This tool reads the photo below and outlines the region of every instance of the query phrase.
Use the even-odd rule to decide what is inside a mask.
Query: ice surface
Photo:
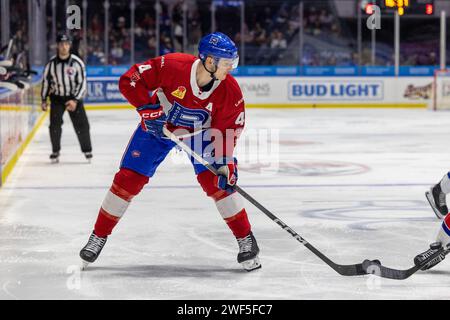
[[[78,253],[89,237],[101,203],[117,170],[124,149],[137,124],[137,115],[131,110],[89,112],[94,150],[94,161],[89,165],[81,153],[69,119],[66,114],[60,163],[55,165],[49,162],[50,145],[47,124],[42,127],[18,163],[8,182],[0,191],[0,299],[356,299],[450,299],[450,264],[446,260],[431,271],[419,273],[404,281],[381,279],[373,276],[349,277],[340,276],[248,202],[246,206],[261,252],[262,269],[247,274],[236,262],[237,243],[217,212],[212,201],[205,196],[197,183],[190,164],[182,161],[186,156],[174,152],[161,166],[147,187],[135,199],[109,239],[99,259],[80,274]],[[378,258],[388,267],[410,268],[414,256],[434,240],[439,224],[424,198],[424,192],[450,169],[448,142],[450,123],[450,113],[408,109],[337,109],[263,110],[249,109],[247,113],[247,129],[239,144],[247,150],[240,149],[240,185],[277,216],[337,263],[348,264]],[[255,132],[271,134],[274,149],[255,158],[255,150],[250,150]],[[270,154],[272,163],[279,156],[279,166],[275,162],[261,171],[264,154]]]

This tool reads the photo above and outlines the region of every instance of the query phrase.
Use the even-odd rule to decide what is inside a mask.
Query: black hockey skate
[[[58,163],[59,161],[59,156],[60,156],[59,152],[52,152],[49,157],[51,161],[51,163]]]
[[[87,243],[80,252],[80,256],[83,262],[83,269],[85,269],[89,263],[93,263],[98,257],[104,246],[107,240],[107,237],[103,238],[99,237],[93,232],[92,232]]]
[[[442,192],[441,188],[439,183],[434,186],[428,191],[425,194],[428,201],[434,212],[439,219],[443,219],[448,212],[448,208],[446,204],[446,194]]]
[[[92,152],[84,152],[85,157],[90,164],[91,162],[91,161],[93,157],[93,156]]]
[[[250,234],[243,238],[237,238],[238,243],[239,247],[239,252],[237,258],[238,263],[240,263],[246,271],[250,271],[261,268],[261,266],[258,255],[259,251],[259,247],[258,246],[255,238],[251,231]]]
[[[418,255],[414,258],[414,265],[419,266],[432,255],[436,253],[438,251],[442,249],[442,245],[441,242],[435,242],[430,245],[430,249]],[[426,270],[430,269],[445,259],[445,257],[448,252],[444,251],[443,252],[427,263],[422,267],[421,266],[421,270]]]

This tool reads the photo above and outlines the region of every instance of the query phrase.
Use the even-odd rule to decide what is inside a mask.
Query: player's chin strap
[[[308,242],[273,214],[237,185],[235,185],[230,187],[232,188],[243,197],[254,205],[273,221],[290,234],[298,241],[311,251],[329,266],[338,273],[345,276],[355,276],[368,274],[367,272],[363,267],[362,263],[350,265],[343,265],[337,264],[331,260]],[[175,143],[190,156],[194,158],[199,163],[205,166],[211,172],[216,175],[218,174],[217,170],[201,156],[195,152],[188,146],[184,142],[180,140],[179,136],[169,130],[164,125],[163,129],[163,133]]]
[[[217,66],[215,66],[215,70],[213,72],[207,69],[209,68],[206,67],[205,60],[201,60],[204,67],[206,71],[210,74],[211,78],[215,81],[218,80],[215,75],[215,74],[217,71]]]

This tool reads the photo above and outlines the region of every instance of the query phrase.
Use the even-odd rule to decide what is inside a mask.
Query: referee
[[[90,135],[90,128],[87,116],[83,104],[83,98],[87,89],[85,67],[83,61],[77,56],[70,53],[71,41],[67,35],[63,34],[57,36],[57,54],[46,64],[43,77],[41,93],[42,103],[41,107],[43,111],[47,111],[49,106],[47,99],[50,96],[50,124],[49,128],[52,147],[52,152],[50,156],[51,161],[55,163],[59,161],[61,136],[62,132],[63,116],[66,109],[68,111],[80,144],[81,150],[89,162],[92,157],[92,149]]]

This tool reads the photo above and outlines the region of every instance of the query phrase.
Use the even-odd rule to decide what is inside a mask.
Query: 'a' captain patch
[[[173,91],[171,94],[176,97],[180,99],[183,99],[186,93],[186,88],[184,86],[180,86],[176,89],[178,90]]]

